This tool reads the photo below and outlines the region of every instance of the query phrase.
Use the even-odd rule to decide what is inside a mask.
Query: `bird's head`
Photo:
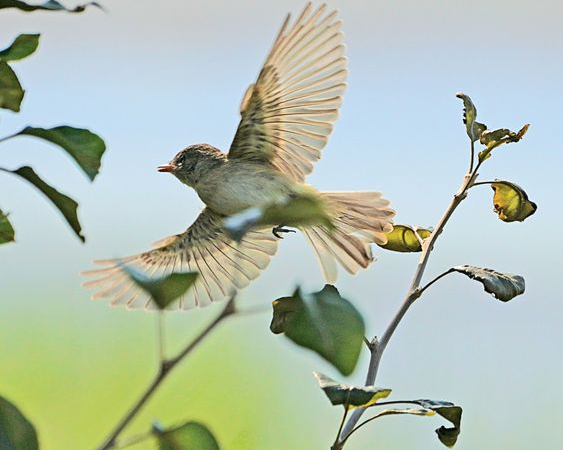
[[[172,174],[178,178],[181,182],[193,188],[201,178],[209,171],[225,160],[225,155],[219,150],[207,144],[196,144],[188,147],[181,151],[168,163],[158,167],[158,172],[167,172]]]

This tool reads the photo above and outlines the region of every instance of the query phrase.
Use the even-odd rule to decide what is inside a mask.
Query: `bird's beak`
[[[176,166],[172,164],[169,163],[164,165],[158,166],[157,170],[160,172],[174,172],[174,171],[176,168]]]

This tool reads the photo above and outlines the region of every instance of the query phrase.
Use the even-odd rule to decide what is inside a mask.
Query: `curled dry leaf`
[[[506,222],[523,221],[536,212],[537,206],[534,202],[530,201],[525,191],[516,184],[506,181],[497,180],[490,185],[494,191],[493,201],[494,209],[500,219]]]
[[[490,293],[497,299],[506,302],[519,295],[523,294],[525,290],[525,283],[524,278],[518,275],[498,272],[492,269],[478,267],[467,265],[453,267],[451,270],[461,273],[482,283],[486,292]]]

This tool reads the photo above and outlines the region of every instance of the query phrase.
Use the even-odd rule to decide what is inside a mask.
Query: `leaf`
[[[163,430],[157,425],[153,425],[153,431],[157,439],[160,450],[220,450],[219,444],[207,427],[197,422],[188,422],[177,427]]]
[[[86,129],[75,128],[68,126],[58,126],[58,127],[47,129],[35,127],[26,127],[15,135],[25,135],[32,136],[46,140],[61,147],[73,158],[92,181],[99,172],[102,157],[106,149],[104,141],[97,135]]]
[[[49,0],[42,4],[36,5],[31,5],[25,2],[18,0],[0,0],[0,9],[9,8],[16,8],[23,11],[30,12],[38,10],[53,11],[57,11],[61,10],[73,13],[79,13],[84,11],[89,6],[94,6],[102,9],[100,5],[96,2],[89,2],[83,5],[80,5],[73,8],[67,8],[57,1],[55,0]]]
[[[3,244],[15,241],[15,233],[13,228],[11,224],[8,219],[8,216],[0,210],[0,244]]]
[[[462,412],[462,408],[450,402],[421,399],[422,400],[402,401],[398,401],[394,403],[408,403],[420,405],[422,408],[394,408],[382,410],[367,420],[366,422],[388,415],[398,415],[405,414],[421,416],[432,416],[436,414],[441,416],[452,423],[453,427],[448,428],[443,426],[435,430],[440,441],[446,446],[451,447],[455,444],[460,433],[460,428]]]
[[[0,448],[3,450],[39,450],[37,434],[34,427],[15,405],[4,398],[0,396]]]
[[[467,265],[453,267],[451,270],[461,273],[482,283],[486,292],[490,293],[497,299],[506,302],[519,295],[523,294],[525,290],[525,283],[524,278],[518,275],[501,273],[491,269],[478,267]]]
[[[10,46],[4,50],[0,51],[0,61],[6,62],[20,60],[34,53],[38,46],[39,42],[39,34],[20,34]]]
[[[481,136],[480,141],[483,144],[487,146],[485,150],[479,152],[478,158],[481,163],[491,156],[491,152],[496,148],[504,144],[519,142],[526,133],[530,125],[526,124],[517,132],[513,132],[507,129],[501,129],[485,131]]]
[[[224,222],[225,228],[230,237],[238,241],[251,229],[260,225],[281,225],[295,227],[305,225],[316,225],[320,224],[330,229],[334,228],[328,211],[326,205],[318,195],[307,193],[301,195],[289,197],[283,202],[273,203],[263,207],[258,207],[250,208],[234,215],[227,217]]]
[[[138,286],[149,294],[159,308],[163,310],[175,300],[186,292],[194,283],[198,275],[196,272],[180,273],[175,273],[159,278],[150,278],[144,273],[130,266],[123,265],[123,269],[128,275]]]
[[[16,75],[9,65],[4,62],[0,62],[0,108],[11,110],[15,112],[19,112],[21,103],[23,99],[25,91],[22,88]]]
[[[412,227],[407,225],[395,225],[392,231],[387,233],[387,244],[376,244],[379,246],[387,250],[401,252],[419,252],[422,250],[421,245],[415,233],[415,228]],[[416,231],[421,239],[427,239],[431,234],[431,230],[420,228],[416,228]]]
[[[344,375],[349,375],[355,367],[363,344],[365,329],[363,318],[350,302],[341,297],[336,288],[330,285],[326,285],[321,291],[308,295],[302,294],[298,288],[292,296],[278,299],[273,302],[273,317],[270,329],[276,334],[283,333],[296,344],[314,351],[333,365]]]
[[[494,191],[493,202],[494,208],[500,219],[505,222],[522,221],[535,213],[537,209],[537,205],[529,200],[525,191],[517,185],[507,181],[496,180],[491,186]]]
[[[13,171],[10,170],[2,169],[7,172],[13,173],[23,178],[32,184],[44,194],[62,214],[65,219],[82,242],[86,240],[81,233],[81,226],[77,214],[78,203],[71,198],[61,193],[42,180],[30,166],[25,166]]]
[[[474,142],[478,140],[483,132],[487,129],[487,125],[477,122],[476,123],[477,112],[476,108],[473,103],[469,96],[468,96],[462,92],[459,92],[455,95],[462,100],[464,105],[463,121],[466,126],[466,131],[470,139]]]
[[[430,409],[420,408],[391,408],[380,411],[372,418],[377,418],[388,415],[398,415],[405,414],[423,416],[431,416],[436,414],[436,412]]]
[[[428,400],[417,400],[416,402],[426,409],[431,409],[444,418],[452,423],[453,427],[448,428],[443,426],[435,430],[441,442],[448,447],[454,446],[461,431],[460,428],[462,412],[462,408],[449,402]]]
[[[333,405],[342,405],[348,409],[371,406],[377,403],[381,399],[388,397],[392,393],[390,389],[379,388],[372,386],[358,387],[343,383],[339,383],[323,374],[314,371],[314,375],[317,379],[319,385]]]

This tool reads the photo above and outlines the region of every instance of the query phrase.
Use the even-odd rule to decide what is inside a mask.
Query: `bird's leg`
[[[272,229],[272,233],[275,234],[273,235],[279,239],[283,239],[283,236],[278,233],[295,233],[295,230],[287,228],[284,227],[286,226],[282,224],[277,226]]]

